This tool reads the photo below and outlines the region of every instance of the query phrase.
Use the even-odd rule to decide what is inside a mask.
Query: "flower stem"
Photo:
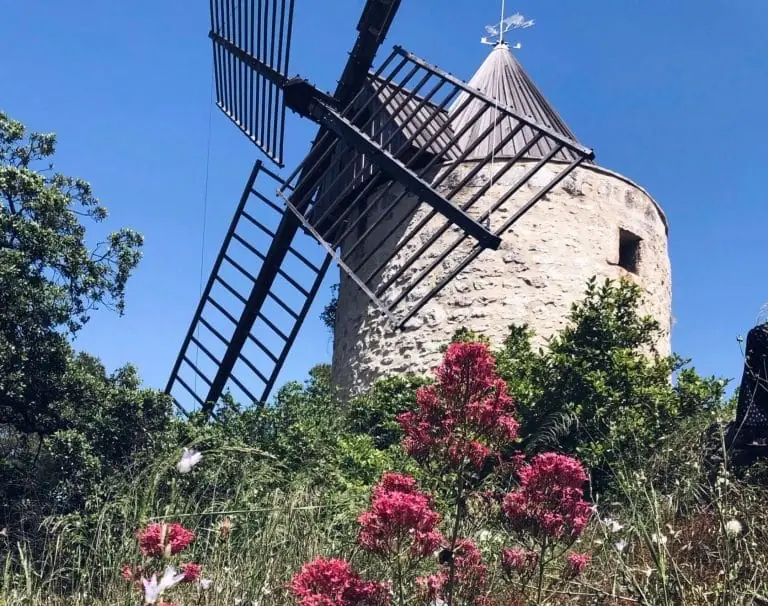
[[[464,471],[463,464],[459,471],[457,483],[456,506],[455,518],[452,531],[449,549],[450,549],[451,557],[449,568],[448,593],[446,604],[452,606],[452,602],[454,591],[455,563],[455,549],[458,537],[458,533],[460,525],[461,514],[463,509]]]
[[[541,600],[545,568],[546,563],[545,558],[546,552],[548,545],[547,537],[545,536],[543,540],[539,557],[538,568],[537,591],[536,604],[541,605]]]
[[[395,572],[398,589],[399,602],[400,606],[405,606],[406,603],[404,595],[402,561],[402,556],[401,551],[399,547],[400,541],[398,541],[398,547],[396,555],[396,568]]]

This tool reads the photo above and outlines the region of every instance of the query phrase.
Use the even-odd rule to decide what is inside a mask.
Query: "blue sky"
[[[674,350],[692,360],[700,372],[735,378],[741,374],[741,353],[735,337],[748,331],[768,296],[766,281],[768,206],[765,187],[768,129],[764,114],[768,88],[768,39],[764,34],[768,4],[762,0],[667,0],[625,1],[521,0],[506,6],[536,20],[536,26],[519,34],[521,62],[582,142],[596,150],[598,163],[625,174],[648,189],[668,214],[673,275]],[[109,368],[133,361],[148,385],[163,388],[197,302],[202,258],[206,276],[258,151],[211,103],[211,64],[207,2],[183,0],[117,2],[33,0],[5,4],[0,25],[0,108],[32,129],[59,133],[58,169],[88,179],[111,214],[105,228],[132,227],[145,235],[144,261],[129,285],[126,316],[120,318],[108,312],[97,315],[75,344],[100,356]],[[380,58],[396,43],[467,80],[489,52],[479,41],[484,25],[498,19],[498,0],[406,0]],[[291,72],[308,77],[324,90],[332,90],[352,43],[363,0],[299,1]],[[330,339],[318,316],[334,278],[329,278],[283,372],[283,380],[304,378],[309,367],[330,358]],[[305,154],[313,128],[307,122],[289,121],[287,163],[289,169]],[[208,169],[205,239],[203,235],[206,165]]]

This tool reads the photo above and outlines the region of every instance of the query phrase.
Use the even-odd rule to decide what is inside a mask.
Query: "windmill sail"
[[[217,105],[241,130],[253,142],[278,166],[283,166],[286,107],[283,95],[283,87],[288,73],[294,13],[294,0],[210,0],[211,28],[209,35],[213,45]]]
[[[356,284],[400,329],[433,297],[485,249],[498,247],[501,235],[580,164],[593,158],[593,152],[562,132],[495,100],[398,46],[384,64],[392,68],[370,76],[367,87],[341,115],[319,102],[314,104],[315,117],[332,131],[326,135],[331,162],[321,167],[308,159],[287,181],[309,192],[302,199],[292,195],[289,207]]]
[[[242,403],[264,403],[274,385],[282,366],[315,297],[329,266],[330,256],[312,239],[297,230],[287,242],[277,235],[285,217],[285,207],[273,192],[285,183],[258,161],[251,173],[178,357],[166,390],[181,409],[188,412],[197,408],[210,409],[227,389]],[[260,279],[266,268],[275,274],[271,285]]]
[[[330,263],[330,258],[320,245],[309,238],[295,215],[285,211],[286,206],[273,195],[279,185],[281,192],[302,196],[304,185],[296,193],[276,175],[257,163],[247,185],[171,374],[166,391],[173,396],[178,407],[185,411],[200,407],[205,414],[210,414],[227,387],[235,387],[239,401],[265,403]],[[293,8],[293,0],[272,0],[270,13],[266,7],[267,0],[211,0],[211,19],[218,106],[275,162],[281,165],[284,111],[276,113],[266,122],[260,121],[265,89],[279,95],[279,102],[284,110]],[[340,106],[346,106],[364,85],[369,69],[400,5],[400,0],[367,0],[357,27],[358,35],[333,97]],[[240,225],[255,224],[251,217],[263,225],[259,237],[267,237],[260,248],[238,230]],[[323,137],[326,131],[321,127],[307,158],[324,165],[322,158],[327,149]],[[231,247],[245,248],[259,262],[250,268],[229,253]],[[275,213],[273,225],[265,225],[260,211],[249,212],[247,206],[255,201]],[[269,15],[284,15],[278,35],[263,27]],[[247,282],[238,288],[220,272],[232,268]],[[261,174],[274,186],[260,192],[253,185]],[[274,320],[274,313],[288,314],[282,329]],[[210,311],[221,315],[220,325],[214,325],[206,314]],[[196,335],[205,329],[215,350]],[[314,247],[315,260],[300,250],[308,244]],[[293,271],[308,271],[305,282],[299,282]],[[264,341],[264,334],[271,334],[276,340],[273,345]],[[229,309],[220,302],[221,296],[230,296]],[[273,52],[281,50],[283,59],[275,62]],[[293,294],[278,290],[287,283]],[[256,133],[271,132],[273,144],[266,136]],[[218,286],[221,295],[211,295]]]

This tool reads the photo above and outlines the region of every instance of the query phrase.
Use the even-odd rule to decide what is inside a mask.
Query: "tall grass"
[[[217,469],[216,453],[206,453],[207,462],[214,470],[198,490],[194,475],[181,477],[174,472],[173,459],[158,461],[149,471],[113,490],[116,498],[86,515],[72,515],[47,519],[28,536],[9,537],[2,546],[3,571],[1,600],[6,604],[141,604],[141,596],[120,574],[122,566],[141,561],[135,532],[146,523],[158,521],[179,522],[196,532],[196,539],[184,556],[203,565],[204,576],[213,580],[212,588],[195,599],[201,603],[232,604],[249,602],[267,605],[285,603],[284,584],[302,564],[322,552],[346,553],[353,547],[354,535],[349,531],[354,519],[343,513],[357,505],[354,497],[299,485],[264,489],[274,483],[268,466],[252,468],[250,477],[240,477],[232,484],[231,464]],[[221,525],[224,520],[232,522],[232,529],[228,536],[222,536]]]
[[[276,463],[254,449],[221,449],[205,453],[204,461],[187,476],[175,472],[175,451],[111,490],[114,498],[83,514],[50,518],[24,536],[0,537],[2,564],[2,605],[116,605],[141,604],[141,594],[119,575],[122,566],[140,561],[135,530],[152,521],[180,522],[197,533],[187,558],[203,565],[203,575],[214,582],[208,591],[188,588],[180,604],[250,605],[267,606],[291,603],[284,586],[301,565],[319,555],[351,558],[366,576],[379,574],[357,550],[355,517],[365,503],[364,495],[339,491],[332,486],[321,489],[302,483],[287,485],[276,482]],[[640,472],[614,468],[617,491],[609,497],[597,498],[596,517],[576,548],[594,555],[586,574],[546,596],[546,604],[689,606],[761,604],[759,596],[768,594],[768,523],[765,488],[738,481],[724,468],[714,483],[708,483],[700,470],[695,442],[701,427],[674,436]],[[497,565],[501,543],[494,538],[482,546],[492,569],[493,584],[505,585]],[[221,526],[223,520],[232,521],[232,532],[222,537]],[[736,520],[741,531],[731,531]],[[472,535],[483,535],[479,526]],[[607,523],[609,518],[622,527]]]

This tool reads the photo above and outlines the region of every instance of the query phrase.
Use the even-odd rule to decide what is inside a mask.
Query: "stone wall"
[[[670,352],[671,312],[671,280],[666,219],[657,204],[645,191],[622,176],[592,165],[579,167],[518,220],[504,236],[499,250],[486,250],[436,296],[408,324],[405,330],[397,332],[354,282],[341,272],[333,362],[333,381],[347,397],[367,388],[374,380],[389,373],[427,373],[441,360],[439,350],[462,325],[489,337],[496,346],[508,335],[508,325],[528,323],[536,333],[536,344],[545,345],[547,338],[563,327],[571,305],[583,297],[587,280],[595,274],[599,278],[630,277],[644,290],[644,310],[660,322],[665,334],[657,346],[663,355]],[[415,210],[415,201],[404,200],[376,231],[392,230],[408,214],[404,225],[412,225],[430,210],[422,207]],[[377,283],[387,280],[435,229],[437,218],[396,257]],[[490,217],[492,230],[497,228],[530,196],[537,183],[533,182]],[[635,272],[619,266],[620,236],[641,238]],[[475,217],[504,192],[520,175],[511,174],[493,185],[472,213]],[[358,248],[349,262],[369,258],[368,266],[389,257],[392,245],[369,250]],[[440,279],[440,274],[427,278],[405,301],[413,302]],[[481,174],[462,191],[458,200],[465,199],[488,180]],[[427,252],[410,270],[411,276],[437,256],[439,249]],[[387,297],[396,297],[403,280],[397,280]],[[538,186],[551,177],[542,169]],[[406,228],[400,227],[392,241],[400,239]],[[456,259],[444,261],[442,269],[449,269]],[[470,243],[464,243],[459,252],[466,253]],[[385,207],[391,196],[379,204]]]

